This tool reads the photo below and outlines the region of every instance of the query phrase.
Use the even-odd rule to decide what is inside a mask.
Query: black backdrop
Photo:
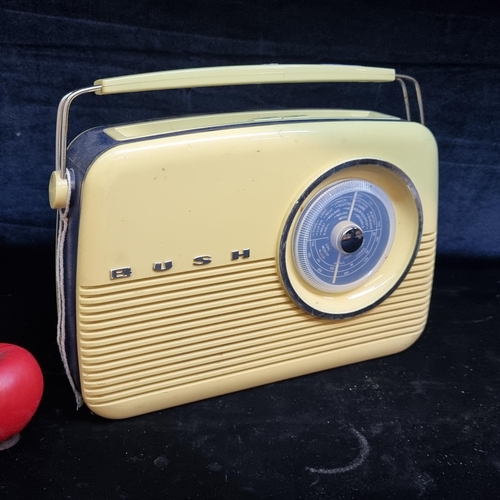
[[[49,2],[2,0],[0,40],[2,44],[0,101],[2,109],[0,243],[45,244],[52,242],[54,215],[47,206],[47,177],[53,169],[55,110],[60,97],[71,90],[90,85],[96,78],[185,67],[279,62],[294,63],[335,63],[395,67],[399,73],[414,75],[422,85],[428,125],[437,138],[441,153],[439,254],[479,257],[500,257],[500,200],[499,131],[500,101],[498,97],[500,20],[492,2],[454,3],[395,1],[307,2],[264,1],[166,2],[86,2],[71,4],[58,0]],[[88,99],[75,106],[70,137],[93,125],[167,116],[239,109],[306,106],[362,107],[401,114],[400,103],[387,91],[375,86],[303,86],[196,90]]]
[[[500,168],[499,143],[500,19],[493,2],[372,1],[308,1],[119,2],[115,0],[81,2],[0,0],[0,241],[2,341],[23,345],[36,355],[44,371],[46,386],[41,408],[16,447],[0,455],[0,497],[5,498],[141,498],[497,498],[500,490],[498,403],[500,243]],[[401,355],[297,379],[122,422],[105,422],[84,409],[76,413],[55,348],[55,311],[53,277],[54,214],[47,204],[47,185],[54,161],[55,110],[60,97],[71,90],[87,86],[100,77],[188,67],[274,62],[355,64],[392,67],[417,78],[422,86],[427,122],[440,148],[440,212],[437,277],[429,323],[420,342]],[[159,117],[234,110],[298,107],[357,107],[402,115],[402,98],[384,85],[296,85],[201,89],[107,97],[86,96],[75,104],[70,121],[70,137],[92,126]]]

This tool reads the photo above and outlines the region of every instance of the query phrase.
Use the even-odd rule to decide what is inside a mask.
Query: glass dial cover
[[[293,238],[292,252],[294,263],[301,277],[316,290],[329,293],[338,293],[351,290],[364,282],[380,267],[387,256],[393,242],[395,229],[395,212],[389,196],[378,186],[368,181],[353,178],[341,180],[326,187],[317,193],[307,205],[298,219]]]

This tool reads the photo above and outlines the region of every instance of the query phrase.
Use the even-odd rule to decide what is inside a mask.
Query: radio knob
[[[60,171],[53,171],[50,178],[49,189],[49,199],[50,205],[52,209],[60,209],[65,208],[69,189],[68,186],[68,179],[62,179],[60,175]]]
[[[363,243],[363,233],[359,227],[352,227],[343,233],[340,244],[342,251],[349,254],[353,253],[359,249]]]
[[[357,225],[350,221],[343,221],[336,225],[332,231],[330,239],[332,246],[342,253],[345,254],[351,254],[359,250],[363,243],[364,237],[362,229]]]

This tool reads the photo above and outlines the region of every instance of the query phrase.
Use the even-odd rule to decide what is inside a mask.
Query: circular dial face
[[[329,293],[338,293],[348,291],[362,284],[380,267],[387,255],[394,239],[395,225],[395,212],[389,196],[377,185],[361,179],[344,179],[328,186],[318,192],[308,204],[298,219],[293,238],[292,254],[295,265],[300,275],[309,285],[318,290]]]

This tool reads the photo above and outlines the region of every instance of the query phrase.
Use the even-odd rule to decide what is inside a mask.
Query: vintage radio
[[[57,276],[59,321],[58,337],[64,364],[74,389],[94,413],[110,418],[123,418],[401,351],[416,341],[426,325],[433,277],[437,222],[438,157],[434,137],[422,124],[411,121],[406,82],[414,84],[422,123],[423,113],[418,82],[391,69],[328,65],[265,65],[179,70],[98,80],[93,86],[67,94],[59,106],[55,166],[50,185],[51,206],[58,210]],[[165,89],[262,83],[341,82],[400,82],[406,101],[407,119],[361,110],[302,109],[206,115],[95,128],[80,134],[66,150],[68,115],[72,99],[85,93],[107,94]]]

